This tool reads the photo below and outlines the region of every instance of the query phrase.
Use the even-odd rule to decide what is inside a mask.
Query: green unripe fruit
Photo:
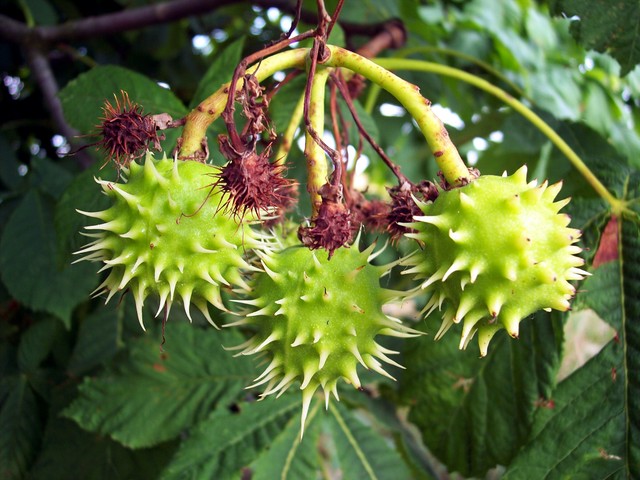
[[[580,231],[568,227],[570,216],[557,213],[569,200],[553,202],[561,187],[560,183],[549,186],[546,182],[538,186],[536,181],[527,183],[525,166],[510,176],[482,176],[466,186],[441,193],[434,203],[418,205],[425,215],[414,217],[414,222],[406,225],[418,231],[407,235],[423,244],[422,248],[405,258],[402,263],[411,267],[405,272],[422,281],[420,288],[432,294],[423,312],[427,316],[435,309],[444,308],[443,323],[435,338],[439,338],[455,323],[463,323],[460,348],[464,348],[477,331],[482,356],[486,355],[490,340],[499,329],[505,328],[511,337],[518,337],[520,320],[540,309],[568,310],[576,289],[568,282],[582,279],[587,272],[577,268],[585,263],[577,255],[582,249],[573,244],[580,238]]]
[[[382,367],[380,361],[400,366],[386,355],[396,353],[381,346],[374,340],[377,335],[408,337],[418,334],[382,312],[384,304],[397,297],[398,293],[380,287],[380,279],[388,270],[389,266],[374,266],[370,262],[373,246],[361,252],[355,247],[337,249],[330,261],[326,250],[313,251],[301,246],[294,246],[273,254],[262,255],[264,271],[257,274],[252,284],[251,299],[242,301],[256,310],[246,312],[246,317],[233,325],[249,325],[257,332],[251,339],[236,348],[246,355],[265,353],[270,363],[252,386],[266,385],[262,397],[272,394],[280,394],[299,381],[303,396],[302,429],[312,397],[319,387],[323,389],[327,406],[330,392],[338,399],[337,383],[342,378],[358,389],[361,385],[357,370],[358,364],[386,376],[390,376]]]
[[[104,222],[86,227],[87,230],[100,232],[88,234],[96,239],[77,253],[86,255],[80,260],[90,260],[104,263],[102,270],[109,270],[108,278],[95,290],[96,295],[107,294],[107,302],[119,291],[130,290],[135,300],[139,320],[143,329],[142,308],[146,297],[153,294],[159,297],[158,315],[166,306],[167,312],[174,301],[179,300],[183,303],[186,314],[190,317],[190,305],[194,304],[214,326],[208,310],[208,303],[222,309],[221,288],[228,287],[248,288],[242,276],[241,269],[251,269],[245,258],[248,250],[265,246],[261,238],[244,223],[240,223],[225,215],[220,207],[220,195],[212,191],[214,167],[196,161],[175,161],[165,158],[156,161],[149,152],[142,166],[132,161],[127,170],[122,169],[128,180],[124,183],[97,180],[112,203],[108,209],[98,212],[79,212]]]

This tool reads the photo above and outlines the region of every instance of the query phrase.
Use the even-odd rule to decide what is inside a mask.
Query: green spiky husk
[[[482,176],[466,186],[441,193],[436,202],[418,204],[424,215],[414,217],[414,222],[407,225],[418,232],[407,235],[424,245],[401,262],[410,269],[405,271],[421,281],[420,289],[431,296],[423,312],[427,317],[435,308],[444,309],[443,322],[435,338],[439,338],[455,323],[463,323],[460,348],[464,348],[477,331],[481,354],[486,355],[490,340],[497,331],[504,327],[512,337],[518,337],[520,320],[541,309],[568,310],[575,290],[569,281],[582,279],[586,273],[579,268],[585,262],[576,255],[582,250],[576,244],[581,231],[567,227],[571,218],[558,212],[569,200],[553,202],[561,187],[560,183],[549,186],[546,182],[538,186],[536,181],[526,183],[526,167],[522,168],[511,176]]]
[[[265,248],[262,238],[247,225],[226,216],[220,207],[220,195],[212,190],[216,169],[209,165],[193,161],[174,161],[165,157],[156,161],[149,152],[142,165],[132,162],[127,170],[122,171],[128,181],[119,183],[96,179],[112,203],[108,209],[98,212],[79,212],[104,222],[86,227],[96,239],[76,253],[86,255],[80,260],[90,260],[104,263],[102,270],[109,270],[108,276],[96,291],[96,295],[107,294],[107,302],[117,291],[130,290],[135,300],[139,319],[142,326],[142,308],[145,300],[150,294],[159,297],[158,313],[179,299],[190,319],[190,305],[194,304],[213,325],[207,304],[224,309],[221,297],[221,288],[230,287],[247,288],[242,271],[252,268],[246,261],[246,252],[255,248]]]
[[[327,403],[331,392],[338,399],[337,384],[341,378],[357,388],[361,386],[357,371],[358,365],[388,376],[380,361],[400,366],[386,355],[396,353],[384,348],[374,340],[377,335],[409,337],[417,333],[383,312],[383,306],[399,294],[380,287],[380,279],[388,270],[389,266],[374,266],[369,261],[373,246],[361,252],[355,247],[337,249],[330,261],[325,250],[313,251],[301,246],[295,246],[263,257],[263,272],[257,274],[252,285],[251,299],[242,302],[254,308],[238,324],[250,325],[257,333],[239,348],[242,354],[266,353],[269,364],[252,386],[266,385],[262,396],[281,393],[298,381],[303,394],[303,425],[311,398],[319,387],[323,389]]]

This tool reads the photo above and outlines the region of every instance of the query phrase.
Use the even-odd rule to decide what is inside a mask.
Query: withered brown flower
[[[415,201],[414,197],[422,201],[432,201],[436,199],[438,195],[438,190],[434,183],[425,180],[416,185],[410,182],[406,182],[388,189],[391,200],[391,210],[383,216],[387,225],[387,229],[393,241],[400,239],[404,234],[413,231],[410,229],[400,224],[413,222],[413,217],[422,213]]]
[[[279,163],[273,163],[269,161],[271,150],[269,145],[260,154],[254,150],[245,151],[241,155],[232,148],[226,135],[220,135],[218,139],[221,153],[230,161],[222,167],[216,176],[217,180],[214,185],[219,188],[228,198],[224,208],[233,215],[242,218],[249,212],[259,218],[266,214],[271,217],[280,215],[294,204],[296,200],[297,190],[295,181],[285,177],[286,166]]]
[[[302,243],[310,249],[316,249],[323,248],[327,250],[330,258],[335,250],[351,242],[353,237],[352,220],[352,215],[350,211],[342,201],[342,196],[340,192],[340,186],[336,186],[325,184],[320,188],[319,193],[322,199],[317,215],[311,220],[312,226],[307,227],[301,226],[298,231],[298,235]]]
[[[96,127],[101,138],[96,144],[100,146],[106,151],[109,160],[113,160],[118,170],[123,167],[127,167],[132,160],[142,157],[151,143],[156,150],[160,150],[160,139],[157,132],[155,121],[151,115],[144,115],[142,107],[131,101],[127,92],[121,89],[120,97],[114,94],[115,105],[106,99],[103,109],[103,116],[100,124]]]

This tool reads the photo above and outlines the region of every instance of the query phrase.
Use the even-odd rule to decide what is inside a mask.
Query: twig
[[[71,144],[74,138],[78,137],[79,132],[73,128],[67,123],[63,112],[62,105],[57,95],[59,88],[51,67],[44,53],[35,47],[26,49],[27,58],[32,72],[42,92],[43,100],[47,109],[56,127],[62,135],[66,137],[67,141]],[[85,151],[77,151],[74,156],[80,166],[85,168],[94,163],[92,159]]]
[[[237,66],[234,71],[230,84],[229,93],[222,116],[228,131],[230,143],[238,152],[242,152],[245,148],[236,129],[234,117],[235,105],[235,94],[237,83],[240,77],[244,75],[248,66],[259,60],[276,53],[288,46],[292,44],[313,36],[314,31],[310,30],[292,38],[286,38],[260,50],[244,58]]]
[[[330,111],[333,133],[336,145],[335,152],[336,150],[336,156],[338,160],[338,165],[334,165],[335,169],[332,178],[332,182],[334,185],[343,184],[343,187],[347,187],[343,183],[345,179],[343,173],[344,168],[343,145],[342,139],[343,135],[341,133],[338,125],[339,121],[338,116],[337,93],[335,82],[332,82],[330,86]],[[349,189],[345,188],[342,190],[345,191]]]
[[[39,26],[31,28],[4,15],[0,15],[0,35],[10,40],[21,43],[30,38],[49,43],[66,40],[105,36],[173,21],[190,16],[201,14],[226,5],[237,3],[237,0],[173,0],[167,2],[125,10],[118,12],[85,18],[53,26]]]
[[[394,163],[386,154],[384,151],[371,136],[363,126],[357,113],[347,87],[341,77],[334,73],[331,77],[333,84],[335,84],[339,90],[357,126],[360,133],[372,147],[396,177],[401,185],[406,182],[409,182],[407,178],[400,170],[399,166]]]

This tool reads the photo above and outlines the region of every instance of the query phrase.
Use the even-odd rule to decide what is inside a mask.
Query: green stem
[[[386,90],[397,99],[415,120],[423,134],[434,156],[439,167],[447,181],[452,185],[461,185],[469,182],[472,178],[470,173],[452,142],[444,125],[431,109],[429,100],[425,99],[419,92],[418,87],[404,80],[377,64],[353,52],[334,46],[328,46],[331,52],[330,58],[325,62],[326,66],[347,68],[363,76]]]
[[[441,47],[431,46],[418,46],[400,50],[395,53],[394,58],[405,58],[417,53],[429,53],[433,52],[459,58],[465,60],[478,66],[506,84],[517,94],[523,98],[525,95],[522,89],[499,71],[487,63],[471,55],[455,50]]]
[[[291,115],[291,119],[282,137],[282,140],[274,158],[274,163],[280,164],[284,164],[292,146],[296,132],[302,120],[304,111],[304,94],[303,92]]]
[[[624,202],[614,197],[606,188],[577,154],[545,121],[529,108],[506,92],[481,78],[456,68],[440,65],[435,63],[417,60],[405,59],[379,58],[375,62],[382,67],[394,70],[412,70],[433,73],[454,78],[470,84],[493,95],[501,100],[527,119],[546,136],[564,154],[574,167],[586,180],[596,192],[600,196],[610,204],[614,213],[618,213],[625,209]]]
[[[220,116],[226,104],[230,86],[228,81],[187,115],[182,135],[179,158],[189,158],[201,150],[201,143],[205,137],[208,126]],[[304,68],[306,56],[309,50],[305,48],[289,50],[268,57],[247,69],[247,73],[254,74],[260,83],[278,71],[293,68]],[[240,90],[242,84],[240,80],[236,86],[236,91]]]
[[[313,216],[317,213],[322,200],[318,192],[321,186],[327,182],[328,176],[328,163],[326,159],[324,149],[315,141],[308,128],[305,135],[305,155],[307,163],[307,189],[309,193],[313,210]],[[324,132],[324,104],[326,83],[330,73],[330,69],[319,67],[315,73],[309,98],[308,115],[308,125],[316,134],[321,139]]]
[[[364,109],[367,114],[371,114],[375,106],[379,95],[382,89],[378,84],[372,84],[370,88],[368,89],[368,93],[364,105]]]
[[[450,56],[460,58],[476,65],[483,69],[506,84],[519,96],[525,97],[525,94],[521,88],[500,72],[489,64],[472,56],[456,50],[441,47],[431,46],[418,46],[397,50],[392,58],[406,58],[414,54],[420,53],[424,54],[433,53],[439,53]],[[373,84],[369,90],[364,107],[365,111],[370,114],[372,112],[381,90],[380,86]]]

